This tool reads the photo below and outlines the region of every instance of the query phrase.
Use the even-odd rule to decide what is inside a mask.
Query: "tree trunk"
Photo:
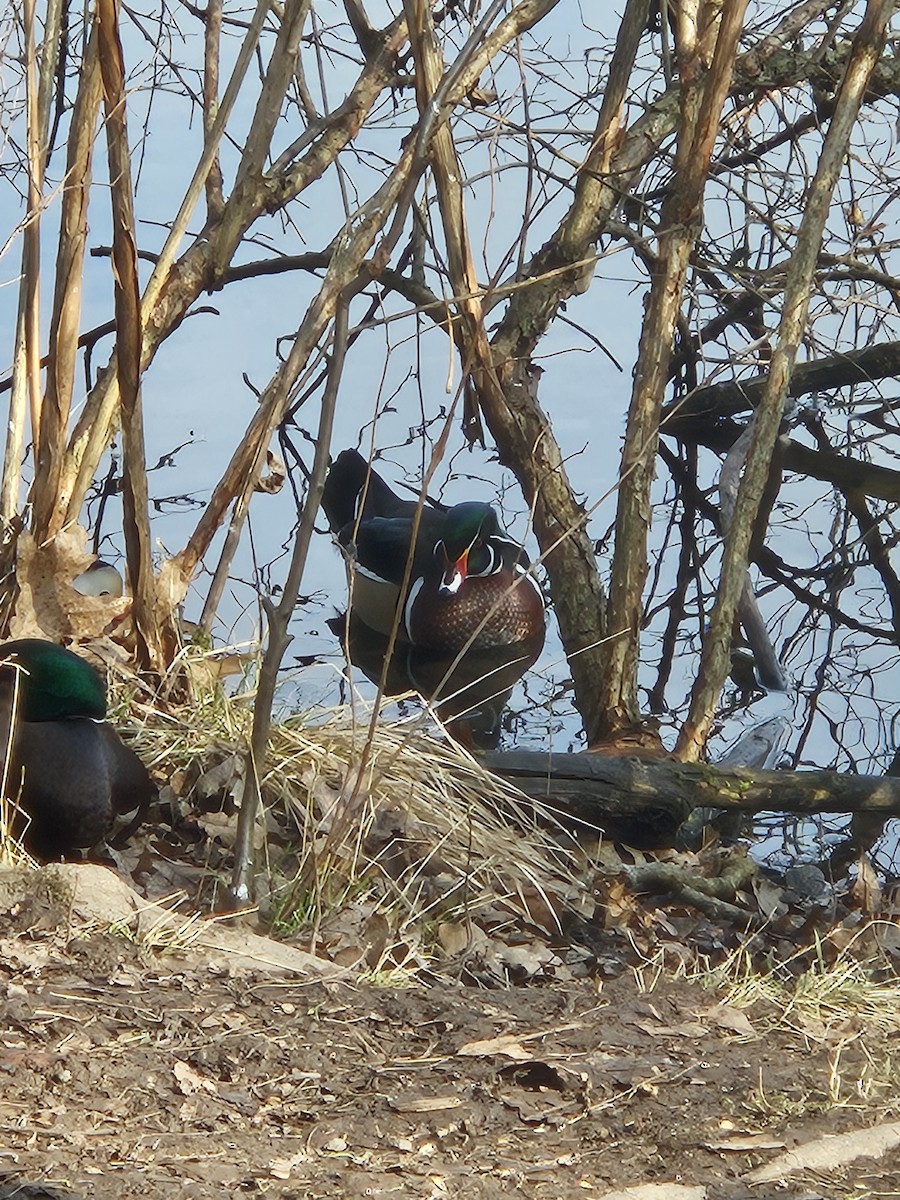
[[[561,826],[574,833],[601,830],[613,838],[644,848],[672,845],[677,831],[695,807],[704,807],[753,813],[771,811],[799,814],[867,812],[900,816],[900,779],[852,775],[824,771],[790,772],[742,769],[720,770],[710,765],[586,753],[548,754],[538,751],[501,751],[483,755],[483,764],[533,798],[556,809]]]

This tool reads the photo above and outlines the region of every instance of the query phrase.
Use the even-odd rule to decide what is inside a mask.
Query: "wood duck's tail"
[[[338,533],[357,519],[361,500],[366,517],[402,515],[411,505],[409,501],[402,500],[370,466],[366,459],[355,449],[347,449],[340,452],[331,467],[325,482],[321,504],[333,533]]]

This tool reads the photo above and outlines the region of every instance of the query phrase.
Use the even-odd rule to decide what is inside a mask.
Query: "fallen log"
[[[677,831],[693,810],[698,807],[745,812],[785,812],[801,815],[824,813],[877,813],[885,817],[900,814],[900,779],[887,776],[861,776],[828,771],[760,771],[747,768],[718,768],[708,764],[689,764],[666,759],[644,759],[588,753],[546,754],[539,751],[493,751],[482,756],[483,766],[512,783],[527,795],[554,809],[561,824],[573,831],[601,829],[610,837],[644,848],[672,845]]]

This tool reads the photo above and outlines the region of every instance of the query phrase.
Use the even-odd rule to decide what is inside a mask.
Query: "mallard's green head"
[[[6,642],[0,645],[0,671],[4,662],[13,662],[22,666],[19,683],[19,719],[26,722],[54,721],[74,717],[85,717],[100,720],[106,717],[107,705],[105,683],[97,670],[88,662],[73,652],[50,641],[29,638]]]

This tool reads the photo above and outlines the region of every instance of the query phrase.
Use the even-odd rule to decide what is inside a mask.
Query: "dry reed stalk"
[[[343,895],[350,883],[372,878],[367,843],[380,818],[395,812],[408,832],[405,904],[424,917],[434,897],[416,898],[415,883],[438,873],[449,889],[464,885],[468,911],[502,899],[509,911],[530,919],[533,907],[528,896],[539,896],[552,914],[578,902],[583,893],[577,850],[558,837],[551,808],[523,796],[510,784],[489,774],[475,759],[435,729],[380,719],[370,734],[352,706],[344,706],[292,718],[272,727],[267,760],[258,780],[269,817],[281,814],[276,841],[283,849],[286,824],[296,828],[295,854],[301,863],[314,855],[317,869],[308,874],[319,894]],[[147,764],[169,772],[176,766],[201,772],[230,756],[241,755],[250,736],[252,711],[246,700],[210,696],[205,703],[201,697],[189,712],[141,710],[140,725],[129,736],[130,743]],[[322,847],[336,822],[342,825],[343,835],[326,860]],[[339,885],[331,891],[324,873],[333,872]]]
[[[37,865],[25,848],[22,841],[29,819],[19,806],[18,797],[10,795],[10,774],[15,726],[18,715],[20,694],[20,681],[23,668],[15,662],[5,664],[15,672],[12,698],[8,713],[4,714],[5,729],[0,726],[0,865],[16,867]],[[22,828],[17,836],[14,832],[15,826],[21,823]]]

